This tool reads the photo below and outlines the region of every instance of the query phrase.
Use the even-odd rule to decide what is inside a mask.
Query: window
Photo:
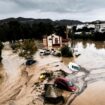
[[[49,38],[49,40],[52,40],[52,38]]]
[[[80,68],[76,66],[72,65],[72,68],[78,70],[80,70]]]

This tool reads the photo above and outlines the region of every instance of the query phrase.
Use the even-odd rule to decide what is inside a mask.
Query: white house
[[[87,25],[85,24],[81,24],[77,25],[77,29],[76,27],[77,31],[79,29],[81,29]]]
[[[88,23],[87,28],[94,28],[95,30],[95,25],[93,24],[89,24]]]
[[[99,32],[103,32],[101,33],[105,32],[105,23],[102,23],[101,25],[100,23],[100,27]]]
[[[96,31],[104,33],[102,32],[105,32],[105,23],[97,23],[95,26]]]
[[[57,46],[61,46],[62,44],[62,37],[54,34],[51,35],[47,36],[46,35],[43,39],[43,45],[46,46],[50,47]]]
[[[79,24],[81,25],[77,25],[77,29],[83,29],[83,27],[91,28],[95,28],[95,25],[93,24]]]
[[[81,32],[75,32],[75,35],[79,35],[83,33]]]

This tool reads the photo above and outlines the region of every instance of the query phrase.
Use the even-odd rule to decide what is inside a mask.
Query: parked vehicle
[[[80,66],[75,63],[70,62],[68,65],[68,68],[73,71],[79,71],[80,70]]]
[[[40,56],[44,55],[44,52],[42,50],[40,53]]]
[[[37,61],[32,59],[29,59],[26,61],[26,65],[29,66],[37,62]]]
[[[50,55],[51,53],[51,51],[47,49],[44,49],[40,51],[40,56],[46,55]]]
[[[44,55],[50,55],[51,53],[51,51],[49,50],[45,50],[44,53]]]
[[[60,88],[61,89],[62,89],[73,92],[77,90],[76,86],[70,81],[65,78],[57,78],[54,83],[56,87]]]
[[[59,51],[55,51],[53,55],[59,57],[61,57],[61,52]]]

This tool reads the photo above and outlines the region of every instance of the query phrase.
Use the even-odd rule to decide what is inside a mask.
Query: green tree
[[[9,33],[14,41],[18,39],[20,39],[20,23],[17,21],[11,21],[8,23],[9,29]]]
[[[55,33],[58,35],[63,36],[61,37],[66,38],[66,26],[59,26],[55,27]]]
[[[25,39],[21,45],[21,52],[18,54],[21,56],[27,58],[25,57],[30,57],[31,55],[31,57],[35,54],[37,50],[37,46],[36,45],[35,40],[31,39],[26,39],[26,41]]]
[[[66,45],[61,48],[61,53],[63,57],[73,57],[73,54],[71,49],[69,48],[71,47],[69,47]]]
[[[0,42],[0,63],[2,59],[2,51],[3,45],[1,41]]]

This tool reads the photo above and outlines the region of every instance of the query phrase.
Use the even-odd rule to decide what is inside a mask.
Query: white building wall
[[[82,32],[75,32],[76,35],[78,35],[82,34]]]
[[[67,29],[72,29],[73,26],[71,25],[72,26],[67,25]]]
[[[49,47],[53,46],[52,45],[52,40],[49,40],[53,38],[52,37],[51,35],[47,37],[48,48]]]
[[[96,31],[103,32],[105,32],[105,23],[100,23],[102,24],[96,24],[95,27]]]
[[[58,41],[58,45],[60,43],[59,36],[55,35],[53,35],[53,44],[56,44],[55,40],[57,37]]]
[[[57,37],[58,41],[58,45],[59,43],[61,46],[62,42],[62,37],[58,37],[60,36],[53,34],[47,37],[47,39],[48,47],[52,47],[54,43],[55,44],[56,44],[55,40]]]
[[[45,37],[43,40],[43,45],[46,46],[47,46],[47,39]]]
[[[94,24],[90,24],[86,26],[89,28],[95,28],[95,25]]]
[[[87,25],[85,24],[79,24],[81,25],[77,25],[77,29],[81,29]]]
[[[103,24],[100,24],[100,28],[105,28],[105,23],[101,23]]]

